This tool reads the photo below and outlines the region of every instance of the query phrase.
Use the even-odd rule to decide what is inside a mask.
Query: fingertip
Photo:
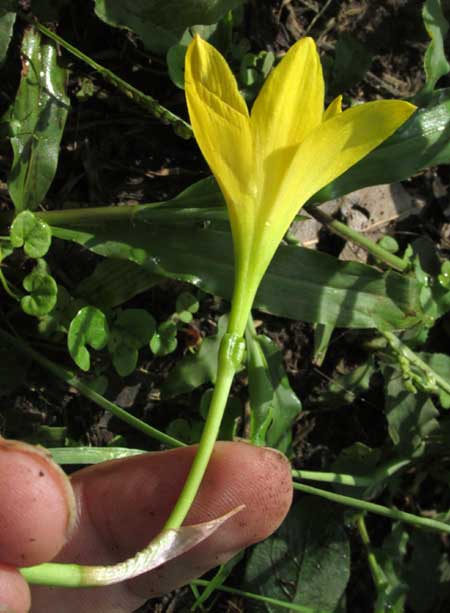
[[[2,502],[0,509],[0,560],[15,566],[32,565],[52,559],[62,547],[73,526],[76,517],[74,496],[70,483],[64,473],[49,457],[43,449],[19,442],[0,439],[0,498]]]

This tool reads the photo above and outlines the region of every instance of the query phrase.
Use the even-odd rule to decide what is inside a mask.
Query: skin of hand
[[[180,492],[195,454],[194,446],[111,461],[84,469],[72,475],[70,481],[44,450],[19,442],[0,439],[0,611],[12,613],[47,613],[52,610],[61,613],[131,613],[148,599],[183,585],[229,559],[240,550],[269,536],[282,522],[292,502],[291,466],[283,455],[269,449],[256,447],[241,442],[217,443],[199,493],[185,523],[192,524],[215,518],[242,504],[246,508],[230,519],[205,541],[183,555],[148,573],[128,582],[106,587],[73,589],[28,586],[15,567],[53,561],[86,564],[113,564],[133,555],[147,544],[161,529]]]

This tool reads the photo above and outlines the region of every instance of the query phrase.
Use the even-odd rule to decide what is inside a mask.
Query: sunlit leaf
[[[23,247],[26,254],[32,258],[42,258],[47,252],[51,243],[51,230],[47,223],[37,217],[30,211],[22,211],[14,220],[10,229],[10,236],[11,244],[16,248]]]
[[[22,77],[15,101],[9,111],[9,120],[19,125],[15,135],[11,139],[13,154],[13,162],[8,181],[8,189],[17,211],[36,209],[44,198],[53,180],[58,162],[60,143],[69,108],[69,102],[65,90],[67,71],[59,66],[56,46],[48,41],[43,44],[40,33],[33,28],[29,28],[24,35],[21,52],[22,56]]]
[[[267,312],[290,318],[339,326],[362,328],[390,325],[399,328],[410,326],[421,313],[418,301],[418,284],[416,280],[394,273],[382,273],[369,266],[353,262],[342,262],[326,254],[294,246],[280,246],[255,298],[255,307]],[[177,225],[139,224],[135,216],[133,227],[113,222],[101,228],[94,226],[80,230],[52,228],[54,236],[77,242],[104,256],[127,258],[144,266],[147,270],[167,277],[189,282],[209,292],[231,299],[234,277],[233,253],[230,234],[226,231],[198,227],[197,223]]]
[[[69,328],[67,340],[69,352],[72,358],[79,367],[84,371],[88,371],[90,367],[90,355],[86,345],[90,345],[93,349],[100,350],[106,345],[109,335],[109,330],[106,318],[103,312],[97,308],[90,306],[86,306],[79,310],[79,311],[72,321]]]
[[[290,386],[283,364],[281,352],[273,341],[264,335],[254,335],[248,331],[246,335],[247,347],[247,365],[251,412],[251,439],[255,444],[273,447],[287,454],[291,453],[292,426],[302,409],[301,402]]]
[[[42,272],[36,267],[29,275],[24,278],[23,283],[24,289],[29,293],[21,299],[21,307],[26,314],[38,317],[45,315],[53,309],[57,301],[57,286],[56,282],[52,276]]]

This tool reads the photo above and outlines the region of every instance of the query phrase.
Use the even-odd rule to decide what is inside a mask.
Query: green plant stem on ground
[[[231,587],[221,585],[214,588],[217,589],[216,590],[231,594],[236,595],[278,607],[301,613],[331,613],[333,612],[320,609],[307,607],[293,603],[284,602],[273,598],[268,597]],[[208,587],[210,581],[199,579],[191,582],[191,585],[197,586]]]
[[[172,447],[178,447],[185,446],[185,444],[147,424],[97,393],[86,384],[79,380],[75,374],[57,365],[43,356],[32,348],[20,338],[12,335],[3,330],[0,330],[0,337],[11,346],[18,350],[19,352],[28,356],[57,377],[76,389],[82,394],[104,409],[110,412],[123,421],[152,438]]]
[[[315,219],[328,227],[336,234],[347,240],[352,242],[363,248],[380,261],[386,264],[390,267],[398,271],[403,272],[409,268],[409,262],[391,253],[361,233],[351,228],[345,224],[335,219],[319,207],[312,204],[307,204],[304,208]]]
[[[293,478],[331,483],[356,487],[372,487],[401,470],[412,463],[408,458],[404,460],[395,460],[387,464],[376,469],[372,474],[366,475],[358,475],[344,474],[332,472],[311,471],[303,470],[292,470],[292,474]]]
[[[301,491],[305,493],[315,495],[337,503],[374,513],[398,521],[402,521],[420,528],[426,528],[450,534],[450,525],[440,521],[389,508],[378,504],[324,490],[307,485],[298,483],[293,483],[294,489]]]
[[[190,125],[181,118],[163,106],[151,96],[145,94],[127,82],[111,71],[99,64],[51,30],[36,20],[29,17],[25,13],[20,13],[21,17],[47,37],[55,42],[63,48],[98,72],[103,78],[121,91],[125,95],[153,116],[164,123],[171,125],[176,133],[183,138],[188,139],[192,137],[192,129]]]

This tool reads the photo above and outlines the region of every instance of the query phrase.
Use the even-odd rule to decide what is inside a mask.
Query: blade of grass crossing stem
[[[398,521],[402,521],[410,524],[416,527],[425,528],[450,534],[450,525],[440,521],[429,518],[422,517],[409,513],[390,508],[374,503],[367,501],[346,496],[307,485],[298,483],[293,484],[294,489],[301,491],[305,493],[315,495],[337,503],[356,508],[383,516]]]
[[[147,424],[129,413],[117,405],[106,399],[77,378],[75,374],[55,364],[34,350],[18,337],[15,337],[0,329],[0,337],[20,352],[29,356],[47,370],[51,372],[69,385],[75,388],[83,395],[93,401],[97,405],[110,412],[120,419],[148,436],[161,442],[171,447],[178,447],[185,446],[185,444]]]
[[[242,597],[268,604],[292,611],[296,611],[300,613],[332,613],[331,611],[303,606],[292,603],[284,602],[279,600],[245,591],[239,589],[226,586],[215,587],[217,590]],[[209,581],[199,579],[191,582],[191,585],[208,587],[210,583]]]

